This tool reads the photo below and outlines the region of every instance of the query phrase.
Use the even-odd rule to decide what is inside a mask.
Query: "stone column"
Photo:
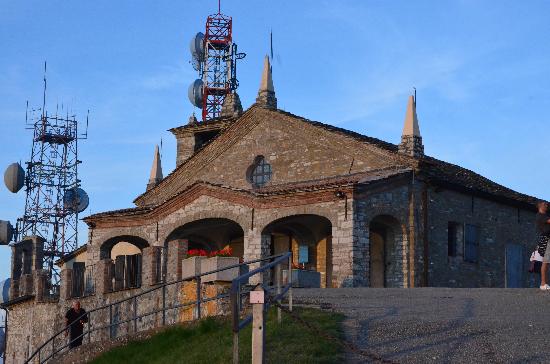
[[[354,285],[354,279],[357,279],[364,269],[364,265],[369,263],[360,260],[364,258],[365,251],[360,248],[368,242],[368,236],[366,241],[358,234],[354,235],[353,222],[353,216],[351,212],[345,213],[345,201],[342,201],[337,217],[337,224],[332,226],[332,285],[336,287],[350,287]]]
[[[179,239],[168,242],[167,260],[167,264],[166,281],[169,282],[182,279],[182,261],[186,255],[188,250],[188,240],[183,239]]]
[[[33,275],[31,274],[25,274],[21,276],[20,285],[20,290],[21,296],[26,296],[33,295],[34,291],[33,283]]]
[[[269,235],[261,235],[261,232],[256,229],[250,230],[245,234],[244,241],[245,247],[244,260],[247,261],[268,257],[270,252],[271,236]],[[250,284],[257,284],[264,281],[269,280],[269,274],[259,274],[250,278]],[[254,263],[249,265],[249,270],[251,271],[261,266],[261,263]]]
[[[113,263],[112,259],[101,259],[96,265],[96,294],[101,295],[107,293],[112,292]]]
[[[10,282],[9,295],[9,299],[12,300],[19,297],[20,293],[19,287],[20,285],[20,280],[18,279],[12,279]]]
[[[39,270],[35,270],[33,273],[34,284],[35,290],[35,298],[36,302],[44,302],[47,296],[47,289],[48,271],[41,269]]]
[[[73,270],[71,269],[64,269],[61,271],[61,275],[60,280],[61,278],[60,287],[60,299],[63,300],[70,300],[72,297],[72,290]]]
[[[157,246],[144,248],[142,253],[143,257],[142,264],[142,281],[144,286],[151,286],[160,283],[161,279],[158,272],[161,272],[161,267],[158,266],[161,261],[160,256],[162,253],[162,248]]]

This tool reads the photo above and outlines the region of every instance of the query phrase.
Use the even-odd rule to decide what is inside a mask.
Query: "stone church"
[[[397,145],[340,128],[306,119],[278,109],[271,67],[266,56],[258,97],[255,103],[244,113],[237,93],[227,96],[220,119],[199,123],[192,117],[188,124],[170,129],[177,140],[177,168],[163,179],[157,150],[146,192],[136,198],[134,208],[95,214],[84,219],[91,232],[86,254],[89,263],[111,258],[111,250],[120,242],[133,245],[137,253],[149,246],[167,247],[171,241],[185,241],[188,248],[219,249],[230,245],[234,254],[245,261],[289,251],[303,268],[320,272],[322,287],[364,286],[393,287],[445,286],[450,287],[489,287],[520,286],[526,284],[528,252],[534,241],[534,198],[511,190],[464,168],[425,155],[413,95],[408,99],[401,142]]]
[[[47,272],[42,269],[43,243],[38,237],[28,237],[13,247],[10,300],[2,305],[8,312],[7,354],[15,362],[22,362],[38,348],[55,347],[55,332],[64,332],[64,313],[75,297],[90,311],[111,303],[110,312],[94,311],[94,326],[116,322],[129,322],[94,332],[87,338],[93,341],[116,337],[124,328],[129,333],[158,326],[158,317],[122,320],[126,312],[137,314],[136,295],[150,292],[156,296],[142,300],[138,310],[155,309],[164,301],[177,302],[187,299],[184,282],[165,296],[153,287],[182,279],[182,262],[189,249],[217,250],[230,247],[233,255],[247,261],[292,251],[294,268],[317,272],[320,287],[515,287],[526,286],[528,258],[535,239],[534,220],[536,199],[504,187],[467,169],[425,155],[413,96],[408,98],[401,141],[398,145],[304,118],[278,109],[271,67],[266,57],[256,103],[244,112],[237,93],[225,97],[221,118],[199,123],[193,116],[188,124],[170,129],[177,140],[177,168],[164,178],[157,148],[147,190],[134,200],[136,207],[96,214],[85,218],[89,231],[87,244],[58,261],[61,273],[60,291],[53,295],[47,284]]]

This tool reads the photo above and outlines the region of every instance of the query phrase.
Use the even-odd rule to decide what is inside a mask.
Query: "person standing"
[[[82,345],[84,324],[88,322],[87,314],[85,310],[81,306],[79,301],[74,301],[72,307],[72,308],[68,310],[65,316],[67,328],[65,332],[65,336],[69,335],[70,342],[68,347],[72,349]]]
[[[550,249],[548,246],[550,242],[550,217],[548,214],[548,203],[544,201],[540,201],[537,205],[538,211],[536,215],[536,226],[538,237],[538,243],[537,248],[540,255],[543,256],[543,261],[541,269],[541,281],[540,290],[550,290],[550,287],[547,283],[547,275],[548,265],[550,262]]]

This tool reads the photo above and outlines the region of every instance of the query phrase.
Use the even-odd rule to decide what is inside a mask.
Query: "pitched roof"
[[[319,179],[279,184],[266,187],[249,190],[203,181],[198,181],[171,197],[169,201],[200,185],[217,188],[225,190],[243,193],[250,196],[259,198],[273,196],[282,195],[295,192],[304,192],[321,191],[338,187],[349,186],[359,183],[366,184],[390,178],[395,176],[407,174],[411,172],[412,168],[382,168],[374,170],[333,177],[328,177]],[[124,209],[110,211],[94,214],[83,219],[86,223],[98,218],[109,217],[125,217],[143,215],[153,211],[164,203],[153,206]]]
[[[208,121],[212,124],[228,124],[209,144],[211,144],[238,124],[238,121],[248,118],[258,109],[267,110],[328,131],[351,138],[363,143],[374,146],[408,160],[411,167],[418,167],[418,173],[421,173],[432,182],[446,185],[482,194],[487,197],[495,197],[505,203],[516,202],[527,208],[532,208],[538,199],[512,190],[496,183],[468,169],[427,156],[417,159],[399,154],[397,145],[352,131],[320,122],[307,119],[279,109],[271,110],[254,104],[240,118],[231,120],[225,119]],[[207,147],[206,144],[190,158],[179,166],[166,177],[160,184],[136,198],[135,202],[158,188],[162,188],[163,184],[169,180],[174,178],[178,171],[182,169]],[[139,214],[151,211],[152,206],[112,211],[91,216],[98,217],[107,214],[111,216],[119,214],[126,216],[130,214]],[[255,194],[280,192],[284,185],[275,185],[263,190],[245,191]],[[304,187],[309,183],[310,188],[314,185],[314,181],[304,181],[286,185],[290,186],[300,185]],[[190,125],[172,129],[172,133],[194,127]],[[197,181],[188,188],[196,184],[205,182]],[[218,185],[224,188],[231,187]],[[341,177],[333,177],[337,179]]]

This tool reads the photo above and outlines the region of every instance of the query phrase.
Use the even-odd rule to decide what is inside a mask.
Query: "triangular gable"
[[[257,155],[262,155],[272,166],[273,173],[270,184],[278,184],[331,177],[399,165],[406,165],[407,158],[399,156],[394,145],[342,129],[311,121],[280,111],[256,107],[251,108],[209,144],[180,166],[153,189],[138,197],[135,202],[138,206],[155,205],[167,200],[198,180],[207,181],[244,189],[252,189],[245,174]]]

